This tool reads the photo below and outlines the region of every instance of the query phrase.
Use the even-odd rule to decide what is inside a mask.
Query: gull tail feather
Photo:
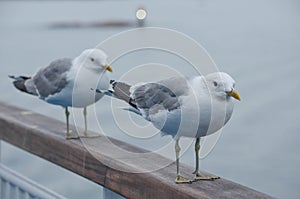
[[[23,76],[18,76],[10,75],[7,77],[14,79],[13,83],[16,88],[21,91],[32,95],[38,95],[35,88],[32,80],[31,77]]]
[[[132,107],[138,110],[136,103],[131,97],[130,95],[130,91],[131,85],[127,84],[123,82],[119,82],[114,80],[111,80],[110,85],[111,83],[111,89],[110,91],[113,95],[115,97],[126,102]]]
[[[133,112],[138,114],[141,115],[141,114],[137,106],[135,101],[130,97],[130,91],[131,85],[127,84],[123,82],[119,82],[114,80],[111,80],[110,83],[110,89],[106,91],[102,91],[98,89],[95,89],[95,90],[97,93],[101,93],[121,100],[126,102],[127,103],[131,106],[129,109],[123,109],[125,110]],[[94,90],[94,89],[90,89],[93,90]]]

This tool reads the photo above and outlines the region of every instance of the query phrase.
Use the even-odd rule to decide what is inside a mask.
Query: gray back
[[[72,65],[72,59],[68,58],[62,58],[64,59],[59,59],[52,62],[47,67],[41,68],[33,78],[33,81],[36,88],[41,98],[44,99],[50,95],[52,95],[61,91],[67,84],[67,79],[66,72],[69,71]]]
[[[142,85],[135,89],[132,95],[133,98],[136,103],[137,107],[145,112],[147,118],[150,114],[154,114],[161,110],[166,110],[171,111],[180,108],[180,104],[177,98],[181,96],[187,94],[188,86],[186,79],[179,77],[175,77],[155,83],[149,83]]]

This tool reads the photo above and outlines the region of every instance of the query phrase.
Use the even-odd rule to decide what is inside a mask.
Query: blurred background
[[[250,1],[238,0],[222,0],[152,1],[115,1],[10,1],[0,1],[0,100],[7,103],[65,121],[63,108],[47,104],[27,94],[22,94],[15,89],[6,75],[13,74],[31,75],[40,67],[47,65],[52,60],[63,57],[77,57],[85,48],[92,48],[110,36],[142,25],[174,29],[188,35],[204,46],[215,62],[220,70],[231,74],[237,82],[236,86],[242,98],[241,102],[236,103],[233,117],[224,129],[220,139],[211,153],[201,161],[201,169],[276,197],[296,199],[300,197],[300,155],[300,146],[298,142],[300,138],[299,106],[300,90],[300,50],[300,2],[296,0],[254,0]],[[101,198],[102,188],[74,174],[2,142],[1,148],[2,162],[17,171],[68,198]],[[111,77],[118,79],[133,66],[151,62],[163,63],[175,68],[179,68],[187,74],[191,74],[188,64],[167,54],[149,50],[133,53],[123,57],[112,64],[114,71]],[[113,125],[112,120],[108,117],[102,120],[110,136],[150,150],[169,141],[172,138],[165,137],[158,139],[156,145],[133,139],[123,134],[119,128]],[[111,115],[110,98],[105,98],[97,103],[99,118],[105,114]],[[194,167],[194,150],[192,146],[183,156],[182,161]],[[136,22],[136,9],[143,6],[147,11],[147,16],[144,22]],[[90,123],[88,128],[96,130],[96,124]]]

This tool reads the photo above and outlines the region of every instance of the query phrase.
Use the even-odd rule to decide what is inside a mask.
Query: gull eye
[[[91,57],[90,59],[93,63],[95,60],[95,59]]]
[[[213,81],[214,86],[217,87],[218,85],[219,84],[215,81]]]

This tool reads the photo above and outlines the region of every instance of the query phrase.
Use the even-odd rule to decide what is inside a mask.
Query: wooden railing
[[[0,139],[67,169],[117,193],[127,198],[139,199],[144,198],[175,198],[173,199],[193,198],[271,198],[270,196],[222,178],[214,181],[200,181],[190,184],[175,184],[174,180],[176,168],[174,163],[161,169],[149,173],[137,173],[123,172],[130,166],[111,158],[109,155],[112,151],[108,146],[104,151],[102,146],[101,151],[95,148],[92,156],[80,140],[66,140],[64,132],[65,124],[42,115],[1,103],[0,102]],[[115,143],[130,151],[135,151],[139,152],[144,150],[118,140],[110,139]],[[182,163],[181,168],[182,174],[189,176],[192,172],[192,168]],[[153,154],[150,161],[153,163],[166,160],[167,159],[159,155]],[[103,136],[99,136],[96,141],[105,145]],[[103,162],[110,163],[104,165]]]

